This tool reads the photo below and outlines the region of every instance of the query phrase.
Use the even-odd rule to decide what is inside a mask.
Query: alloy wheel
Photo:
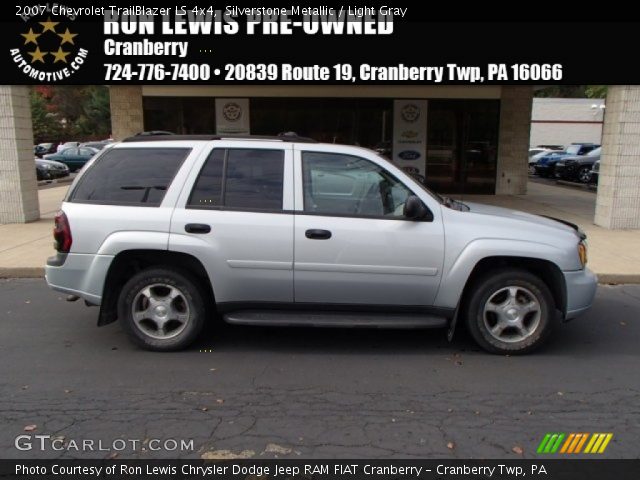
[[[136,295],[132,304],[131,313],[135,326],[146,335],[155,339],[164,340],[176,337],[186,328],[190,318],[190,307],[185,295],[181,290],[171,285],[159,283],[143,287]]]
[[[531,336],[539,326],[542,314],[540,302],[537,298],[529,289],[519,286],[507,286],[500,289],[491,294],[485,304],[483,311],[483,321],[487,331],[492,337],[502,342],[511,343],[519,342]]]

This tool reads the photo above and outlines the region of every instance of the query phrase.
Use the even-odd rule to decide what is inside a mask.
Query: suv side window
[[[168,188],[179,168],[190,152],[190,148],[115,148],[98,157],[95,162],[83,175],[71,195],[70,201],[78,203],[91,203],[156,207],[160,205]]]
[[[413,193],[403,184],[389,173],[374,163],[362,158],[344,154],[311,152],[302,152],[303,189],[304,193],[304,212],[331,215],[345,215],[363,217],[376,217],[403,218],[403,210],[407,197]]]
[[[203,167],[196,181],[187,206],[193,208],[221,208],[264,211],[282,211],[283,202],[284,150],[250,149],[214,149]]]

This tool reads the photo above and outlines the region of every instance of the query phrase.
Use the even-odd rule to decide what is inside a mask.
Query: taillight
[[[54,247],[58,252],[65,253],[69,253],[72,243],[72,238],[70,226],[66,215],[63,211],[59,211],[55,217],[55,224],[53,232],[54,240]]]

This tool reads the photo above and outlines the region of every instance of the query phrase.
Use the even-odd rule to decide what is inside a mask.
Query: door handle
[[[306,238],[311,239],[325,240],[331,238],[332,234],[330,231],[321,229],[308,229],[310,230],[306,230],[305,234]]]
[[[206,234],[211,232],[211,228],[210,225],[205,224],[201,224],[191,223],[185,225],[185,231],[189,233],[198,234]]]

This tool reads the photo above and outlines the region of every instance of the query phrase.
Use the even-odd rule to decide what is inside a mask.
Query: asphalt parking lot
[[[169,354],[150,353],[133,348],[118,324],[96,328],[97,309],[65,301],[62,295],[49,290],[41,279],[0,280],[0,458],[108,458],[177,458],[281,457],[322,458],[530,458],[546,432],[614,432],[614,437],[604,456],[611,458],[639,458],[638,431],[640,424],[640,286],[601,286],[593,309],[587,315],[561,327],[550,344],[536,354],[524,357],[495,357],[479,351],[465,335],[459,335],[450,345],[441,331],[328,330],[254,328],[211,325],[200,343],[189,351]],[[49,435],[66,448],[40,452],[36,441],[31,450],[18,450],[13,446],[17,435]],[[150,451],[149,440],[193,439],[193,451]],[[99,450],[80,452],[66,447],[86,439],[103,442]],[[115,439],[139,440],[138,448],[115,452]]]

